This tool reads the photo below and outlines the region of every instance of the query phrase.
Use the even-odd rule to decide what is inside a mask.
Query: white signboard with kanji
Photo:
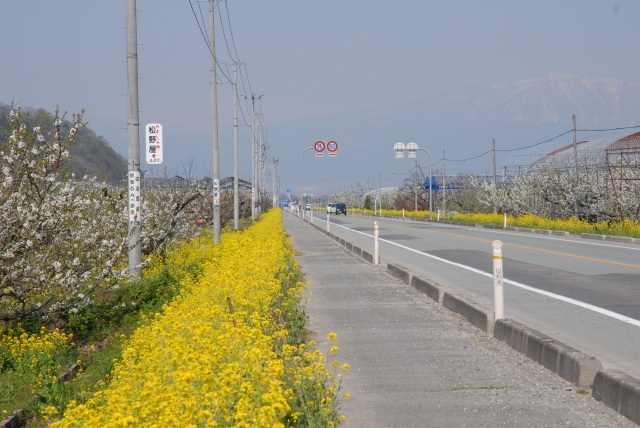
[[[141,175],[140,171],[129,171],[128,176],[129,211],[129,215],[130,227],[139,227],[141,224],[141,203],[140,196],[141,192],[140,187],[140,181]]]
[[[148,164],[160,164],[163,160],[163,143],[162,124],[146,124],[145,142],[146,158]]]

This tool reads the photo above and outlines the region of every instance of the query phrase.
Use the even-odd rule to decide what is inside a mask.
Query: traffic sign
[[[338,143],[334,141],[331,141],[327,143],[327,150],[329,151],[329,155],[330,157],[334,157],[336,156],[336,152],[338,149]]]
[[[314,146],[316,152],[322,152],[324,151],[326,146],[324,142],[322,141],[317,141]]]
[[[162,124],[146,124],[146,138],[145,142],[146,152],[146,159],[148,164],[160,164],[163,160],[163,143]]]

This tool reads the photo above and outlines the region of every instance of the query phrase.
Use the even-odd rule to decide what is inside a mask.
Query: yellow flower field
[[[640,238],[640,223],[626,219],[611,221],[602,221],[598,223],[590,223],[584,220],[573,217],[565,219],[551,219],[532,214],[525,214],[518,217],[507,215],[507,226],[537,229],[567,231],[573,234],[579,234],[583,233],[633,237]],[[440,220],[472,224],[504,226],[504,214],[482,213],[447,213],[446,217],[441,215]],[[382,210],[382,216],[422,219],[429,219],[429,211],[422,211]],[[363,213],[362,210],[354,209],[355,213]]]
[[[129,338],[121,360],[116,363],[108,385],[85,403],[70,405],[60,421],[53,423],[52,427],[169,427],[273,427],[289,425],[304,426],[336,426],[339,422],[337,398],[339,385],[336,367],[325,368],[326,358],[309,343],[297,343],[287,329],[287,318],[299,321],[298,304],[303,285],[294,281],[297,270],[292,249],[284,231],[280,210],[272,210],[262,216],[256,224],[244,231],[223,233],[219,246],[214,246],[212,238],[199,238],[182,246],[165,263],[180,261],[176,266],[187,266],[197,260],[202,267],[202,275],[184,275],[179,296],[160,313],[150,315],[142,326]]]

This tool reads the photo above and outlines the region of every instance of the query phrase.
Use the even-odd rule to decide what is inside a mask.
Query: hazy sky
[[[562,72],[607,77],[640,84],[637,25],[640,14],[639,0],[538,0],[534,1],[482,0],[400,0],[392,1],[362,0],[229,0],[217,3],[216,54],[229,78],[236,54],[243,63],[240,94],[264,95],[260,103],[272,156],[307,145],[291,147],[291,142],[272,141],[268,125],[294,119],[321,117],[332,114],[395,107],[435,91],[492,83],[507,83],[552,72]],[[115,150],[127,156],[126,1],[36,0],[1,0],[0,7],[0,102],[54,111],[56,105],[72,114],[84,109],[89,126],[107,139]],[[210,58],[202,31],[209,32],[209,2],[137,0],[141,123],[159,122],[165,126],[165,164],[172,172],[194,162],[194,176],[211,172],[211,113]],[[233,174],[231,154],[233,106],[229,81],[221,74],[218,79],[221,156],[221,177]],[[244,151],[250,136],[244,121],[249,122],[249,107],[243,103],[240,133]],[[241,163],[241,177],[248,177],[247,154]],[[204,18],[204,28],[197,25]]]

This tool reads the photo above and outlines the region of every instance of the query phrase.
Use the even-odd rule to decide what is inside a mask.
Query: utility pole
[[[263,142],[263,116],[264,115],[260,114],[259,127],[260,131],[259,136],[259,158],[258,162],[259,180],[259,199],[261,207],[260,212],[262,212],[262,206],[266,212],[266,163],[265,165],[266,157],[266,151],[265,142]]]
[[[445,176],[446,178],[445,161],[446,159],[445,150],[443,150],[443,190],[442,188],[443,194],[443,203],[442,207],[443,215],[444,217],[446,214],[446,187]]]
[[[238,136],[238,98],[237,75],[237,69],[238,63],[234,61],[234,230],[239,230],[239,182],[238,173],[239,169]]]
[[[212,114],[213,146],[213,195],[214,193],[213,207],[214,244],[217,245],[220,243],[220,193],[219,168],[218,133],[217,94],[215,44],[215,31],[214,24],[215,20],[214,11],[214,0],[210,0],[210,39],[211,59],[212,71],[211,69],[212,89]]]
[[[273,161],[273,191],[272,189],[273,195],[273,208],[276,208],[278,205],[278,201],[277,180],[277,168],[278,158],[274,158]]]
[[[140,157],[139,134],[138,75],[137,32],[136,0],[127,0],[127,62],[128,84],[128,179],[130,220],[129,225],[129,273],[136,279],[142,279],[141,241],[140,243],[141,228],[140,207]]]
[[[252,111],[251,134],[251,165],[252,169],[251,184],[251,210],[252,220],[255,221],[256,217],[255,207],[256,189],[256,179],[255,156],[255,150],[256,141],[255,134],[256,130],[255,121],[255,95],[252,94],[251,98],[252,100]]]
[[[496,150],[495,139],[493,139],[493,183],[494,187],[493,206],[493,214],[497,213],[496,203],[495,198],[497,194],[497,189],[496,168]]]
[[[256,196],[257,188],[256,184],[257,178],[256,151],[256,122],[255,103],[256,99],[261,99],[263,95],[256,97],[253,93],[251,97],[252,101],[252,119],[251,132],[252,174],[251,206],[252,220],[256,220]]]
[[[264,124],[263,126],[264,142],[263,146],[262,159],[262,181],[264,200],[264,211],[266,212],[268,208],[267,193],[267,173],[268,165],[267,148],[266,127]]]
[[[418,175],[418,162],[417,157],[416,155],[415,164],[415,172],[414,193],[414,211],[417,212],[418,210],[418,180],[419,182]]]
[[[579,214],[578,207],[578,187],[579,183],[578,170],[577,142],[576,119],[575,114],[572,115],[573,127],[573,146],[575,165],[575,185],[574,189],[575,195],[575,215],[577,219]]]
[[[261,114],[257,112],[256,117],[256,127],[257,133],[256,137],[255,154],[255,168],[256,186],[255,184],[256,192],[256,215],[259,216],[261,212],[261,201],[262,197],[261,192],[262,188],[261,181],[261,148],[262,142],[261,133],[262,129],[261,124]]]

